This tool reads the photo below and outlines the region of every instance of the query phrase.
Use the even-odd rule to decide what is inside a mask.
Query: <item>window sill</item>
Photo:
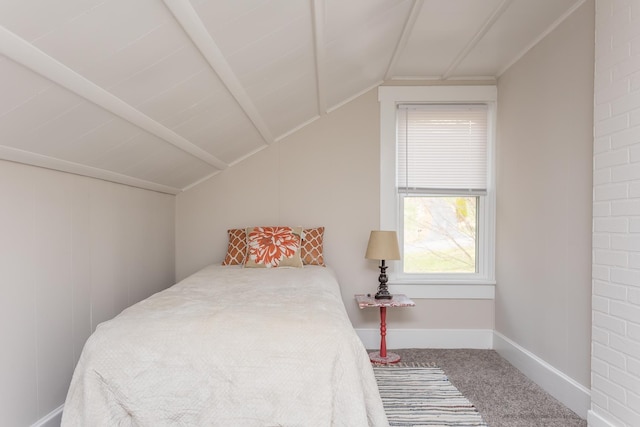
[[[482,299],[491,300],[495,299],[495,283],[453,283],[441,284],[407,283],[397,282],[388,284],[389,291],[392,293],[405,294],[410,298],[421,299]]]

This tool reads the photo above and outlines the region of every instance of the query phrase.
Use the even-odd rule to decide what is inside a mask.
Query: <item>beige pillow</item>
[[[245,261],[245,267],[258,268],[291,267],[295,267],[299,268],[303,266],[301,257],[302,227],[248,227],[246,233],[247,255]]]

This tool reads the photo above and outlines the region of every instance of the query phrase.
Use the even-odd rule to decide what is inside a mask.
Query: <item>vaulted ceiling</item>
[[[175,194],[231,166],[386,80],[494,80],[576,9],[585,0],[56,0],[1,0],[0,11],[0,158],[94,177],[163,192]]]

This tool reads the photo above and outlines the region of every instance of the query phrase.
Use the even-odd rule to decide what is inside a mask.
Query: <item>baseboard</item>
[[[586,419],[591,403],[590,390],[530,352],[501,334],[494,331],[493,342],[494,348],[501,356],[554,397],[582,418]]]
[[[614,427],[616,426],[592,410],[590,410],[589,409],[587,418],[588,426],[591,427]]]
[[[493,346],[493,330],[481,329],[387,329],[386,340],[388,349],[413,348],[458,348],[491,349]],[[377,349],[380,345],[380,329],[356,329],[356,332],[367,349]]]
[[[63,404],[49,413],[45,416],[30,426],[33,427],[60,427],[61,423],[62,412],[65,404]]]

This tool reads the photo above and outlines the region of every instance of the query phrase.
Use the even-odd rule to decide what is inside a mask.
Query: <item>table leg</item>
[[[384,358],[388,357],[387,356],[386,345],[386,307],[380,307],[380,320],[381,318],[380,329],[381,340],[380,347],[380,356]]]
[[[396,363],[400,361],[400,355],[393,353],[388,353],[386,346],[386,307],[380,307],[380,334],[381,338],[380,349],[378,352],[373,352],[369,354],[371,362],[382,364],[387,364]]]

